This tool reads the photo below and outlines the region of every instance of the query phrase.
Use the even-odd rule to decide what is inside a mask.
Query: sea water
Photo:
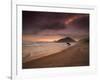
[[[24,62],[36,59],[46,56],[60,52],[69,47],[66,43],[62,43],[48,42],[35,42],[33,43],[24,45],[23,43],[22,52],[23,62]]]

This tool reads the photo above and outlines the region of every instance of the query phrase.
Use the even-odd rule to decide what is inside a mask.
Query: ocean
[[[23,44],[22,47],[22,58],[23,62],[27,62],[28,61],[33,60],[46,56],[56,53],[60,52],[65,49],[69,47],[66,43],[62,43],[48,42],[33,42],[35,43],[27,44]]]

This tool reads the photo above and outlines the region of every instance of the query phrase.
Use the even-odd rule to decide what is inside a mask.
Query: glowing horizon
[[[56,35],[52,36],[54,35],[50,36],[52,35],[48,36],[37,36],[27,35],[23,35],[22,39],[23,37],[23,41],[27,41],[36,42],[51,42],[56,41],[64,37],[65,36]]]

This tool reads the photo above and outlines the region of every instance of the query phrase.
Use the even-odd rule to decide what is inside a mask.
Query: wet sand
[[[88,43],[83,44],[85,43],[77,43],[77,44],[64,50],[61,52],[57,53],[44,57],[34,60],[33,60],[29,62],[23,63],[23,69],[37,68],[41,68],[56,67],[67,67],[71,66],[69,67],[74,66],[89,66],[89,47]]]

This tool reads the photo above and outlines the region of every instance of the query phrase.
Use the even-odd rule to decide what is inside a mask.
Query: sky
[[[88,36],[89,34],[89,14],[79,13],[68,13],[52,12],[44,12],[28,11],[22,11],[22,24],[23,40],[26,41],[53,41],[58,40],[64,37],[69,36],[67,37],[72,37],[76,39],[77,39],[83,36]]]

